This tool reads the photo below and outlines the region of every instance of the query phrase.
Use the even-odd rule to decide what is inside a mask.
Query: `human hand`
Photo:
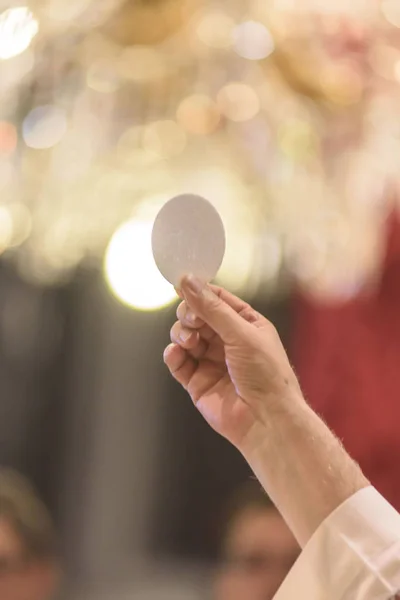
[[[177,311],[178,320],[171,329],[172,344],[165,349],[164,360],[173,376],[188,392],[199,411],[212,427],[242,451],[246,446],[267,424],[270,411],[279,411],[280,406],[302,397],[298,383],[280,339],[273,325],[245,302],[223,289],[212,285],[204,287],[195,278],[186,278],[182,283],[181,291],[184,298]]]

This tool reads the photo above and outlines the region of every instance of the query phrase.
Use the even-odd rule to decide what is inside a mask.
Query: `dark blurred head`
[[[50,517],[45,507],[39,499],[30,484],[21,475],[6,469],[0,469],[0,600],[47,600],[52,597],[58,582],[58,563],[56,553],[56,546],[55,535]]]
[[[283,520],[258,483],[250,481],[234,496],[228,510],[228,516],[221,540],[221,563],[215,584],[215,600],[271,600],[299,554],[299,546]]]

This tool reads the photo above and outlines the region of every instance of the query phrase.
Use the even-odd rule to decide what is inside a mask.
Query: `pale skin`
[[[171,329],[171,344],[165,349],[164,360],[173,376],[188,392],[198,410],[212,427],[234,445],[243,455],[280,512],[300,544],[304,546],[324,519],[349,497],[369,484],[356,463],[347,454],[340,443],[306,402],[280,339],[273,325],[249,305],[225,290],[214,286],[204,286],[193,277],[183,279],[180,294],[183,299],[177,310],[178,319]]]

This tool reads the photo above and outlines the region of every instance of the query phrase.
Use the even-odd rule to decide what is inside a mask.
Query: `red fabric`
[[[388,223],[387,255],[379,288],[375,295],[355,299],[344,305],[322,305],[300,294],[294,300],[294,333],[293,360],[304,391],[311,404],[325,419],[329,425],[343,441],[348,451],[361,465],[366,475],[383,495],[400,511],[400,221],[395,213]]]

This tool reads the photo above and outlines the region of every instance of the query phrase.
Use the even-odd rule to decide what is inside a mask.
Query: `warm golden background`
[[[176,309],[176,294],[156,270],[150,250],[151,223],[164,202],[179,192],[199,193],[210,200],[220,212],[227,230],[227,251],[218,281],[251,302],[276,325],[289,351],[307,398],[339,436],[379,490],[399,509],[400,505],[399,463],[400,249],[400,91],[400,0],[33,0],[29,3],[0,0],[0,462],[27,475],[36,485],[54,515],[61,540],[67,584],[75,591],[67,599],[205,600],[215,553],[219,509],[235,487],[251,475],[239,455],[205,426],[183,392],[168,375],[161,359]]]
[[[165,304],[174,293],[160,280],[143,245],[148,243],[149,227],[161,203],[180,191],[199,192],[215,203],[226,223],[229,247],[219,279],[235,291],[282,293],[292,275],[321,294],[349,295],[370,276],[380,259],[380,225],[396,195],[399,147],[400,7],[395,0],[346,2],[328,3],[315,0],[226,1],[174,0],[101,1],[77,0],[36,0],[27,7],[4,5],[0,20],[0,182],[1,194],[0,239],[5,259],[12,261],[24,277],[47,285],[65,281],[82,261],[101,262],[110,237],[125,221],[136,220],[115,242],[106,267],[109,281],[126,302],[147,308]],[[137,256],[148,257],[146,266],[138,264]]]

